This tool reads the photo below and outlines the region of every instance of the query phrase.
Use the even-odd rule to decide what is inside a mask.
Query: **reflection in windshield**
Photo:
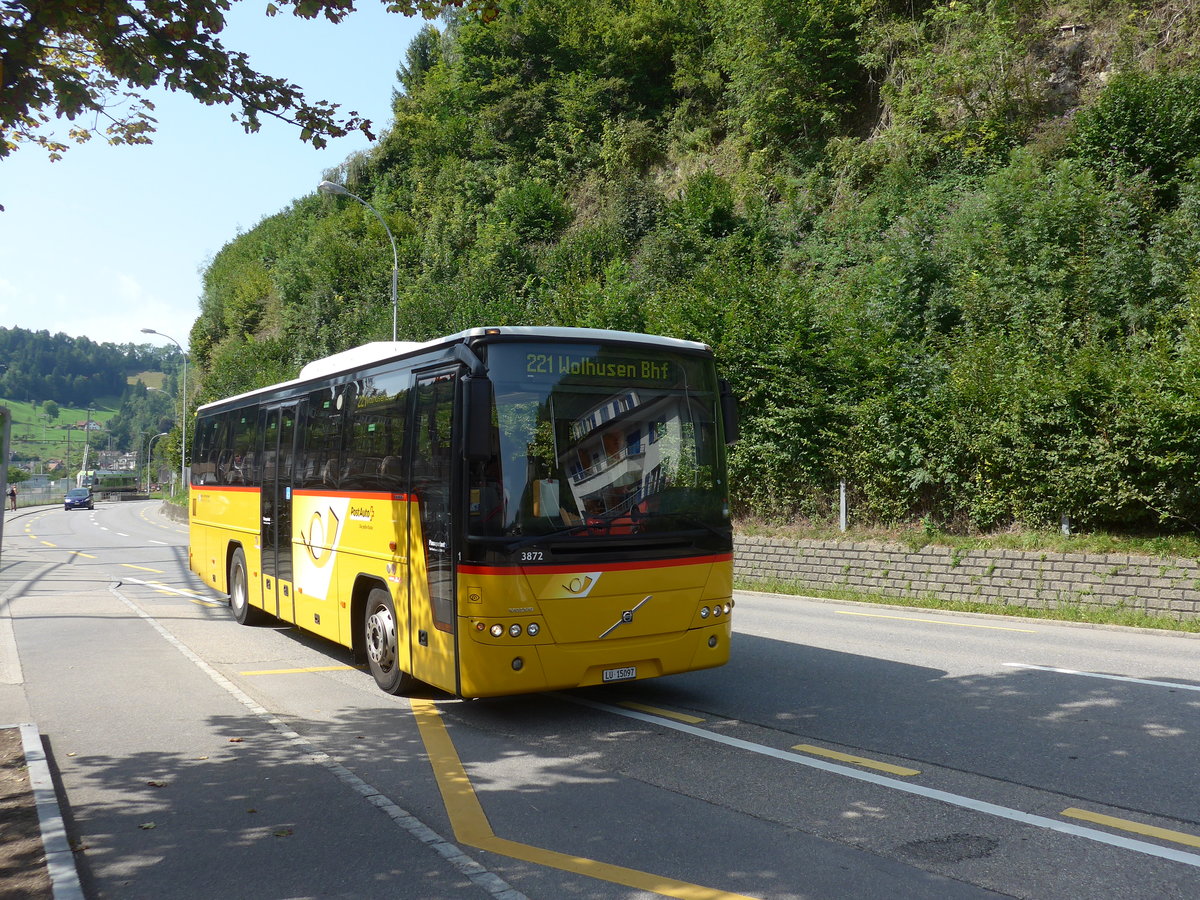
[[[495,458],[473,469],[470,530],[474,534],[513,537],[567,532],[583,535],[613,535],[728,526],[725,484],[719,482],[721,445],[716,430],[717,397],[711,364],[704,360],[639,349],[636,359],[620,358],[631,351],[596,347],[572,347],[570,354],[551,355],[537,345],[500,345],[490,348],[489,365],[496,396]]]

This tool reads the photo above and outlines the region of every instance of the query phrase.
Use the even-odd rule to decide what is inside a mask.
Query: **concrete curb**
[[[20,728],[27,772],[36,804],[45,858],[55,900],[84,900],[84,895],[76,867],[74,855],[67,838],[61,810],[48,763],[42,745],[40,732],[35,724],[23,723],[4,727]]]
[[[160,509],[160,514],[172,521],[185,524],[189,523],[189,516],[187,507],[182,508],[168,501],[163,500]]]

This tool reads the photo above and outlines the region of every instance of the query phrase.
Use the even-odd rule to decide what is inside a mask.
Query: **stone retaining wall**
[[[734,575],[747,581],[784,581],[801,587],[850,590],[903,598],[933,595],[946,600],[974,601],[1037,608],[1076,604],[1098,607],[1121,607],[1179,619],[1200,616],[1200,562],[1186,558],[1158,558],[1121,554],[1066,554],[995,550],[966,551],[930,546],[915,551],[898,544],[803,540],[736,536]]]

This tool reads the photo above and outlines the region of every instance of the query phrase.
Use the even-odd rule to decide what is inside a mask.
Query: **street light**
[[[391,287],[391,296],[393,308],[393,328],[392,339],[394,344],[397,339],[397,292],[398,270],[398,256],[396,242],[386,222],[377,210],[366,201],[349,191],[342,185],[324,179],[318,186],[318,191],[326,194],[349,197],[355,200],[371,211],[379,220],[383,226],[391,244],[393,255],[393,261]]]
[[[187,491],[186,466],[186,437],[187,433],[186,412],[187,378],[187,355],[182,346],[178,341],[168,335],[150,328],[142,328],[141,332],[147,334],[154,334],[168,339],[179,348],[183,359],[182,384],[180,396],[181,410],[180,424],[181,438],[181,476],[180,487],[181,491]]]

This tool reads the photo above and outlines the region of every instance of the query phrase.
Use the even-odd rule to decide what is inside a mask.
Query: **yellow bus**
[[[641,679],[722,665],[729,657],[733,549],[724,445],[736,438],[736,406],[707,346],[694,342],[598,329],[480,327],[424,343],[372,343],[308,364],[297,379],[202,406],[197,412],[190,482],[190,567],[210,586],[229,595],[233,615],[242,624],[280,619],[350,648],[386,692],[403,693],[419,681],[462,697],[495,696]]]

